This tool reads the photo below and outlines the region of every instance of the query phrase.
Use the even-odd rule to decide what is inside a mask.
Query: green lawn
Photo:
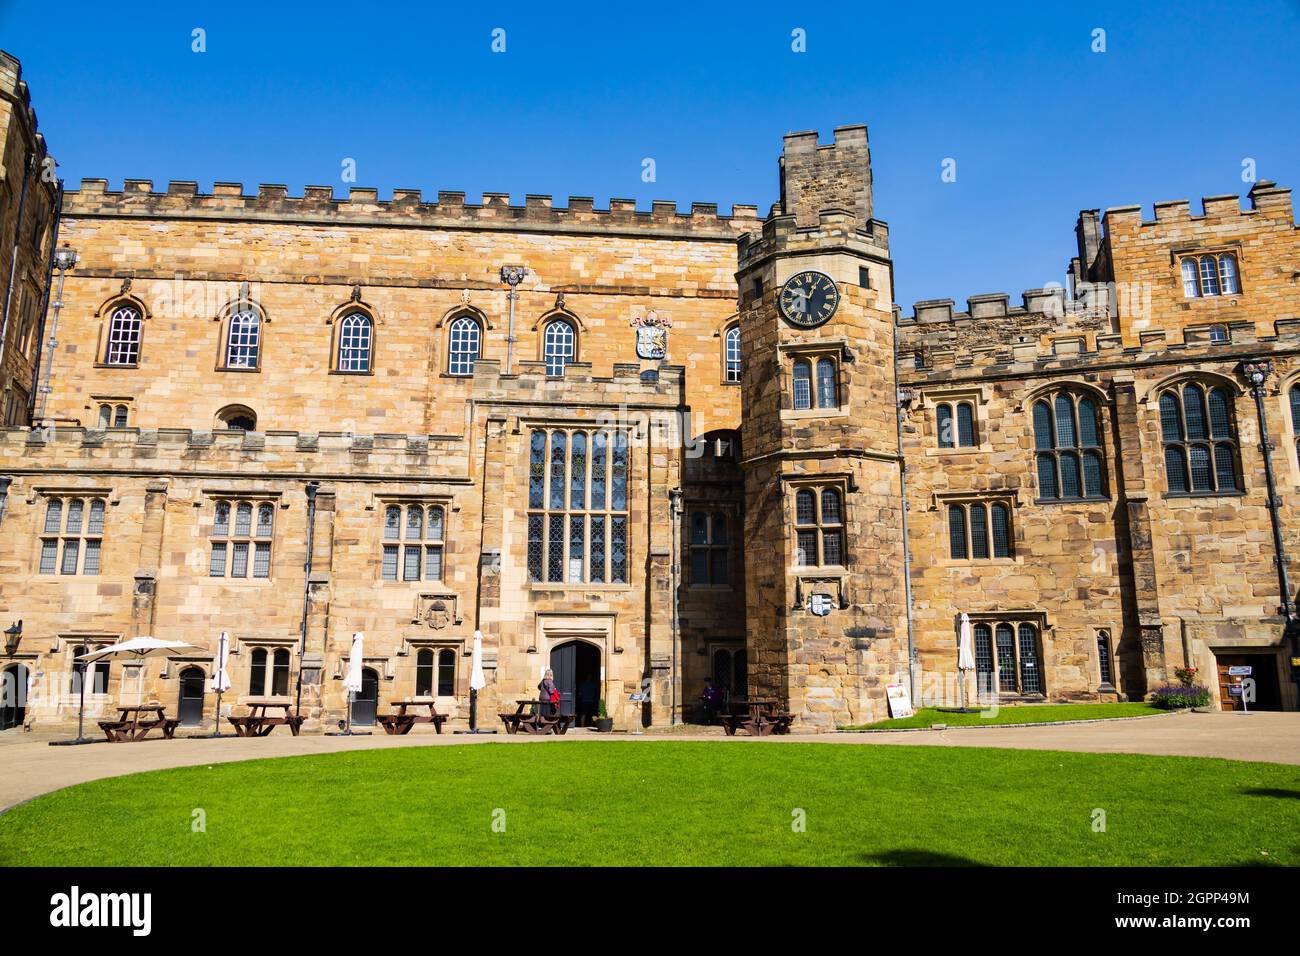
[[[1142,702],[1129,703],[1041,704],[1006,706],[970,714],[943,712],[936,708],[920,708],[913,717],[845,727],[845,730],[925,728],[940,723],[950,726],[978,726],[1023,724],[1053,721],[1071,721],[1167,714],[1167,711]]]
[[[568,741],[542,744],[420,747],[265,760],[170,770],[92,782],[48,795],[0,816],[0,865],[625,865],[888,865],[893,864],[1158,865],[1300,864],[1300,767],[1203,759],[977,749],[817,744]],[[206,832],[191,832],[197,809],[205,812]],[[1105,811],[1105,833],[1093,830],[1094,810]],[[806,832],[793,832],[796,809],[805,813]],[[504,814],[505,832],[492,829]]]

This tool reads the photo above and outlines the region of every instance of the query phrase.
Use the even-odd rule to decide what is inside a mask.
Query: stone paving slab
[[[98,743],[67,747],[49,747],[49,737],[17,739],[8,736],[0,750],[0,808],[6,809],[43,793],[85,781],[145,771],[264,758],[416,746],[474,745],[491,742],[518,745],[560,745],[573,740],[643,743],[667,740],[709,741],[719,745],[779,745],[793,743],[977,747],[1213,757],[1300,765],[1300,713],[1215,714],[1178,714],[1165,719],[1108,721],[1042,726],[975,727],[923,732],[800,734],[772,738],[722,737],[714,733],[677,733],[669,735],[598,734],[576,730],[565,736],[417,734],[397,737],[379,733],[367,736],[292,736],[279,730],[264,738],[225,737],[218,739],[183,737],[119,744]]]

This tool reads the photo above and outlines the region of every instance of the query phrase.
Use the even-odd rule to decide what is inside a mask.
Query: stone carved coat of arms
[[[664,359],[667,355],[668,343],[668,331],[671,327],[671,319],[659,316],[651,310],[643,315],[634,316],[629,323],[636,331],[636,352],[639,358],[654,360]]]

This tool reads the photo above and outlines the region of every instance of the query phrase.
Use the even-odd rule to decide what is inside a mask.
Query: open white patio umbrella
[[[229,647],[229,637],[227,632],[223,631],[219,635],[218,648],[214,661],[213,676],[211,680],[211,688],[217,695],[217,700],[215,728],[212,737],[221,737],[220,725],[221,717],[221,703],[222,695],[232,686],[228,671]]]
[[[123,660],[130,663],[144,663],[147,659],[170,657],[187,650],[195,650],[195,646],[185,642],[159,640],[150,636],[140,636],[129,640],[116,643],[80,656],[75,659],[86,664],[96,661],[110,659]],[[84,670],[81,682],[81,696],[79,708],[78,733],[76,740],[68,743],[85,742],[89,740],[83,736],[84,713],[85,675]]]
[[[363,653],[364,636],[362,632],[354,632],[350,653],[348,667],[344,680],[344,686],[348,695],[347,727],[344,733],[351,734],[351,727],[352,705],[356,694],[360,693],[362,689]]]
[[[958,666],[960,677],[961,710],[966,712],[965,679],[965,672],[976,668],[973,650],[971,622],[967,613],[963,612],[960,617],[958,648]]]

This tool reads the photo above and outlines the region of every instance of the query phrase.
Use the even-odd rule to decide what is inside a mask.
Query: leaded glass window
[[[797,566],[839,566],[847,564],[844,549],[845,519],[841,489],[837,487],[805,488],[795,491],[795,562]]]
[[[804,410],[812,408],[811,376],[811,363],[805,360],[796,360],[793,365],[793,407],[797,410]]]
[[[404,505],[393,503],[384,507],[384,513],[380,561],[381,579],[389,581],[439,581],[443,579],[444,537],[445,510],[442,506],[420,502],[412,502]]]
[[[627,584],[628,578],[628,541],[629,449],[627,432],[578,429],[534,429],[529,436],[529,465],[527,561],[529,582],[562,584],[597,583]]]
[[[1012,619],[986,619],[971,623],[978,687],[981,695],[999,693],[1005,695],[1046,695],[1038,625],[1029,621]]]
[[[101,570],[102,543],[105,521],[105,499],[98,497],[48,497],[46,501],[38,567],[38,573],[52,575],[98,575]]]
[[[948,528],[951,558],[955,560],[986,560],[992,558],[1007,558],[1012,556],[1010,517],[1010,505],[1002,501],[986,502],[955,502],[948,505]]]
[[[209,576],[219,578],[270,578],[274,526],[275,504],[268,501],[259,502],[219,500],[213,506],[213,523],[210,537]]]
[[[1041,398],[1034,403],[1032,414],[1039,500],[1103,499],[1106,494],[1101,418],[1097,404],[1091,397],[1062,392],[1051,398]]]
[[[1233,397],[1225,386],[1207,387],[1195,382],[1188,382],[1179,387],[1170,388],[1161,393],[1158,404],[1168,492],[1172,494],[1216,494],[1233,493],[1240,489]]]

